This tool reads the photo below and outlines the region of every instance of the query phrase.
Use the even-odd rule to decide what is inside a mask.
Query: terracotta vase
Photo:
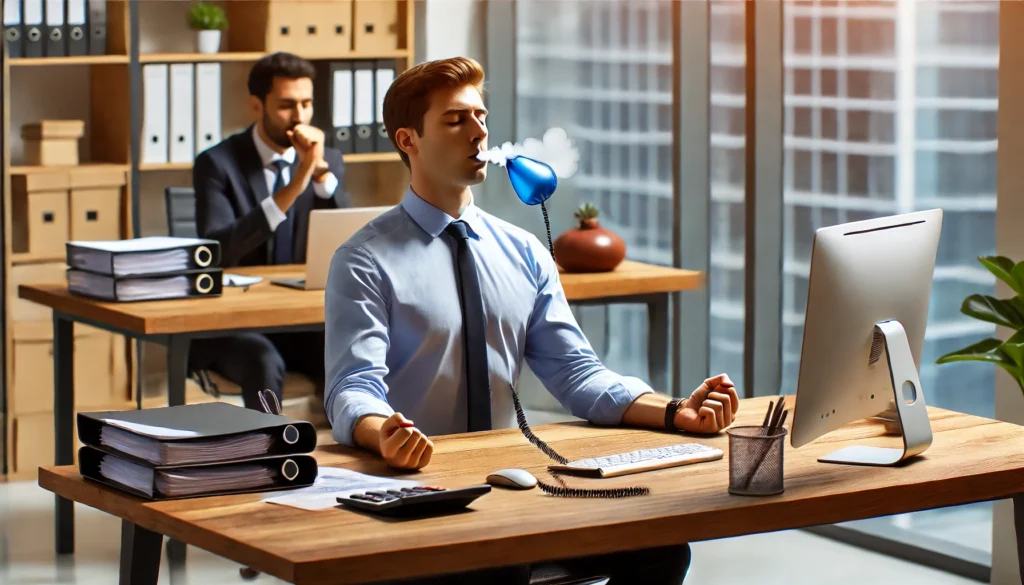
[[[581,217],[581,212],[577,212],[578,223],[576,227],[565,232],[558,237],[553,244],[556,262],[564,271],[573,273],[606,272],[615,269],[626,256],[626,246],[622,238],[613,232],[601,227],[596,217],[596,209]]]

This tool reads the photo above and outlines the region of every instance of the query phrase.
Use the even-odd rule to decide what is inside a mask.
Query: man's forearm
[[[622,420],[622,425],[660,429],[664,429],[664,420],[665,410],[671,398],[665,395],[653,393],[648,393],[640,396],[629,406],[623,415]]]
[[[274,201],[277,206],[283,213],[287,213],[288,210],[305,189],[305,185],[302,181],[296,180],[292,180],[289,184],[272,195]]]
[[[380,430],[387,418],[379,415],[368,415],[359,420],[353,431],[353,440],[356,445],[375,453],[380,454]]]

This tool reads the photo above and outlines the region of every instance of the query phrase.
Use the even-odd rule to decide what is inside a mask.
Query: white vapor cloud
[[[478,160],[489,162],[504,167],[509,159],[518,156],[524,156],[545,163],[553,169],[557,177],[562,179],[572,177],[578,169],[579,153],[572,141],[568,136],[564,129],[555,127],[545,131],[542,141],[532,137],[525,139],[522,144],[506,142],[501,147],[494,147],[477,155]]]

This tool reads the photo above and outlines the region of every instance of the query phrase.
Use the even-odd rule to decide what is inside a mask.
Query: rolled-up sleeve
[[[364,250],[358,247],[343,246],[337,250],[332,260],[325,295],[325,371],[326,375],[325,410],[331,424],[334,439],[341,444],[354,446],[353,431],[359,420],[368,415],[390,416],[395,413],[387,401],[388,388],[384,380],[388,372],[386,359],[389,342],[388,325],[387,284],[382,278],[372,257]]]
[[[528,365],[552,395],[572,414],[596,424],[614,425],[619,424],[627,408],[641,395],[654,392],[652,388],[639,378],[623,376],[611,371],[602,364],[578,325],[566,299],[555,264],[547,250],[537,241],[531,248],[534,275],[537,281],[538,294],[527,329],[525,355]]]

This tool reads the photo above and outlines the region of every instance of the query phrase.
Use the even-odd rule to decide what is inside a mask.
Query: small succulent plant
[[[595,206],[590,203],[585,203],[573,214],[577,221],[578,228],[593,227],[597,223],[596,221],[599,215],[599,211]]]

